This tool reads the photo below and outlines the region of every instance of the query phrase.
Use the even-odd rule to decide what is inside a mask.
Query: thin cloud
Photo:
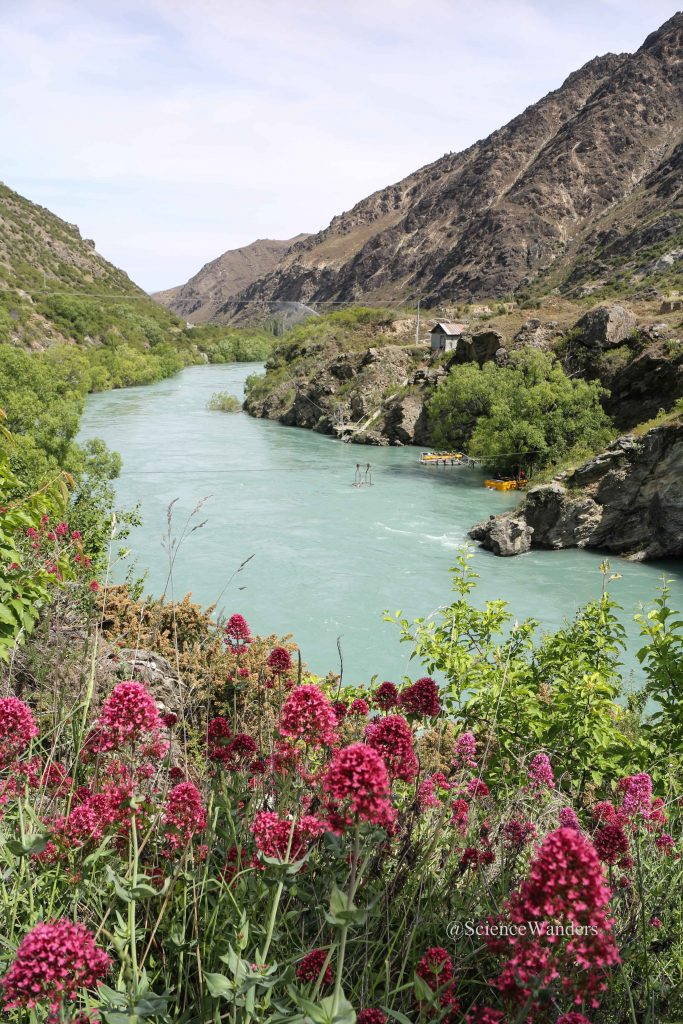
[[[179,283],[220,252],[260,237],[288,237],[304,230],[317,230],[364,196],[449,151],[461,149],[506,122],[599,52],[633,49],[676,8],[661,0],[581,0],[573,5],[539,0],[482,0],[476,5],[459,0],[296,0],[286,5],[273,0],[196,0],[192,7],[183,0],[14,0],[2,12],[3,65],[0,75],[0,128],[9,140],[1,174],[8,184],[79,225],[104,253],[150,290]]]

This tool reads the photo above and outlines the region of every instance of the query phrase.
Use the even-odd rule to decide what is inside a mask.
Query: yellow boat
[[[519,484],[517,480],[497,480],[489,479],[484,481],[484,486],[488,488],[500,491],[506,491],[519,489]]]

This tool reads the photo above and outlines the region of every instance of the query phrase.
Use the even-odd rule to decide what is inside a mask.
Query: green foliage
[[[571,458],[580,457],[603,446],[611,438],[610,422],[600,405],[601,388],[596,384],[568,377],[555,357],[533,349],[524,349],[511,354],[508,366],[500,367],[490,362],[481,367],[471,364],[455,367],[437,389],[429,404],[428,410],[435,444],[443,448],[468,446],[469,454],[482,460],[488,468],[513,473],[520,465],[529,472]]]
[[[263,362],[271,355],[274,344],[273,335],[267,331],[248,328],[233,328],[220,325],[199,325],[184,331],[185,336],[195,345],[200,352],[205,353],[210,363],[251,362]]]
[[[233,395],[226,392],[215,392],[207,404],[207,408],[212,411],[219,411],[232,413],[239,412],[242,407],[241,401]]]
[[[644,695],[658,706],[646,724],[645,731],[653,752],[657,753],[665,765],[672,757],[680,771],[683,766],[683,621],[678,613],[671,609],[669,602],[670,594],[669,583],[665,582],[658,597],[650,610],[637,616],[642,636],[647,637],[648,643],[638,653],[638,658],[645,670],[648,681]]]

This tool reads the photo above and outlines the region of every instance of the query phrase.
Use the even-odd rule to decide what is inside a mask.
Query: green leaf
[[[48,840],[47,836],[38,834],[25,837],[24,844],[17,840],[7,840],[6,844],[9,850],[16,856],[21,857],[44,852],[47,846]]]
[[[234,992],[234,983],[224,975],[219,973],[206,973],[204,977],[209,993],[213,998],[230,998]]]

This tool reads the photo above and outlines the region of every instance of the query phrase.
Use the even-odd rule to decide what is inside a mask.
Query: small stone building
[[[446,321],[438,321],[436,325],[432,328],[430,334],[431,350],[432,354],[443,352],[454,351],[457,347],[458,339],[467,329],[467,325],[461,323],[457,323]]]

